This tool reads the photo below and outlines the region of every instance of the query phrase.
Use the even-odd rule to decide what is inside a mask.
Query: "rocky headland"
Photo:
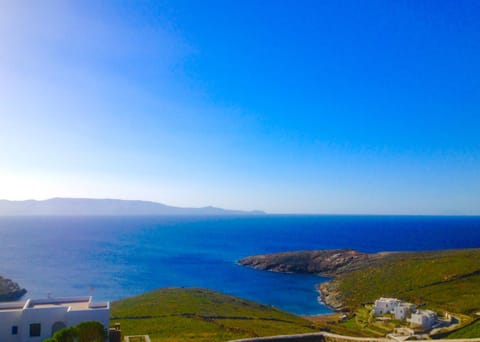
[[[251,256],[238,260],[238,264],[256,269],[276,272],[303,273],[316,274],[334,278],[338,276],[358,270],[376,265],[385,260],[391,253],[384,252],[372,254],[364,253],[353,250],[314,250],[310,251],[300,251],[276,253],[263,255]],[[344,309],[342,294],[336,282],[331,281],[317,285],[321,296],[321,298],[324,303],[336,311],[340,311]]]
[[[276,253],[263,255],[251,256],[242,259],[237,262],[242,265],[261,270],[280,272],[297,273],[310,273],[333,277],[343,273],[352,271],[360,268],[367,267],[371,264],[384,257],[386,253],[369,254],[360,252],[353,250],[313,250],[311,251],[299,251]]]
[[[20,287],[18,283],[15,282],[10,279],[0,276],[0,302],[3,301],[12,301],[20,299],[21,297],[27,293],[26,289]]]

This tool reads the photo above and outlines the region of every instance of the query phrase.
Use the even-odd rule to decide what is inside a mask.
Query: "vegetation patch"
[[[345,307],[352,311],[383,296],[389,296],[398,298],[418,304],[423,304],[436,311],[447,311],[455,313],[472,314],[480,309],[480,296],[478,296],[478,284],[480,284],[480,249],[467,249],[465,250],[457,250],[408,253],[392,253],[380,263],[374,266],[340,275],[333,281],[338,287]]]
[[[210,290],[195,288],[171,288],[157,290],[141,295],[114,302],[111,306],[111,323],[121,323],[122,335],[149,335],[152,341],[172,342],[181,341],[225,341],[242,338],[283,334],[307,333],[317,331],[313,323],[303,318],[284,312],[272,307],[226,295]]]

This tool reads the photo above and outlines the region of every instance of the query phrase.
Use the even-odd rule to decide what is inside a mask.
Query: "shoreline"
[[[343,312],[347,311],[342,301],[341,293],[335,285],[334,280],[333,279],[326,282],[317,284],[316,287],[317,291],[319,294],[320,302],[336,313]]]

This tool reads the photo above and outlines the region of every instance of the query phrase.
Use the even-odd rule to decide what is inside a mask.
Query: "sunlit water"
[[[237,259],[250,255],[293,250],[351,248],[367,252],[390,250],[424,250],[473,247],[480,247],[480,217],[406,217],[384,216],[260,216],[256,217],[8,217],[0,218],[0,274],[12,278],[29,291],[27,297],[91,295],[100,300],[113,300],[137,294],[160,287],[205,287],[270,305],[299,314],[318,314],[331,312],[317,300],[315,285],[327,279],[311,275],[282,274],[253,270],[236,264]]]

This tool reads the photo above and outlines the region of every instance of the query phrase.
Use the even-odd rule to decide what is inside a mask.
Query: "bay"
[[[311,275],[283,274],[253,270],[235,264],[238,259],[250,255],[296,250],[351,248],[366,252],[391,251],[410,251],[480,247],[480,217],[444,216],[360,216],[267,215],[263,216],[215,217],[0,217],[0,274],[13,279],[29,290],[27,297],[92,295],[99,300],[114,300],[138,294],[161,287],[204,287],[277,307],[298,314],[323,314],[331,311],[318,301],[315,285],[328,279],[323,277]]]

